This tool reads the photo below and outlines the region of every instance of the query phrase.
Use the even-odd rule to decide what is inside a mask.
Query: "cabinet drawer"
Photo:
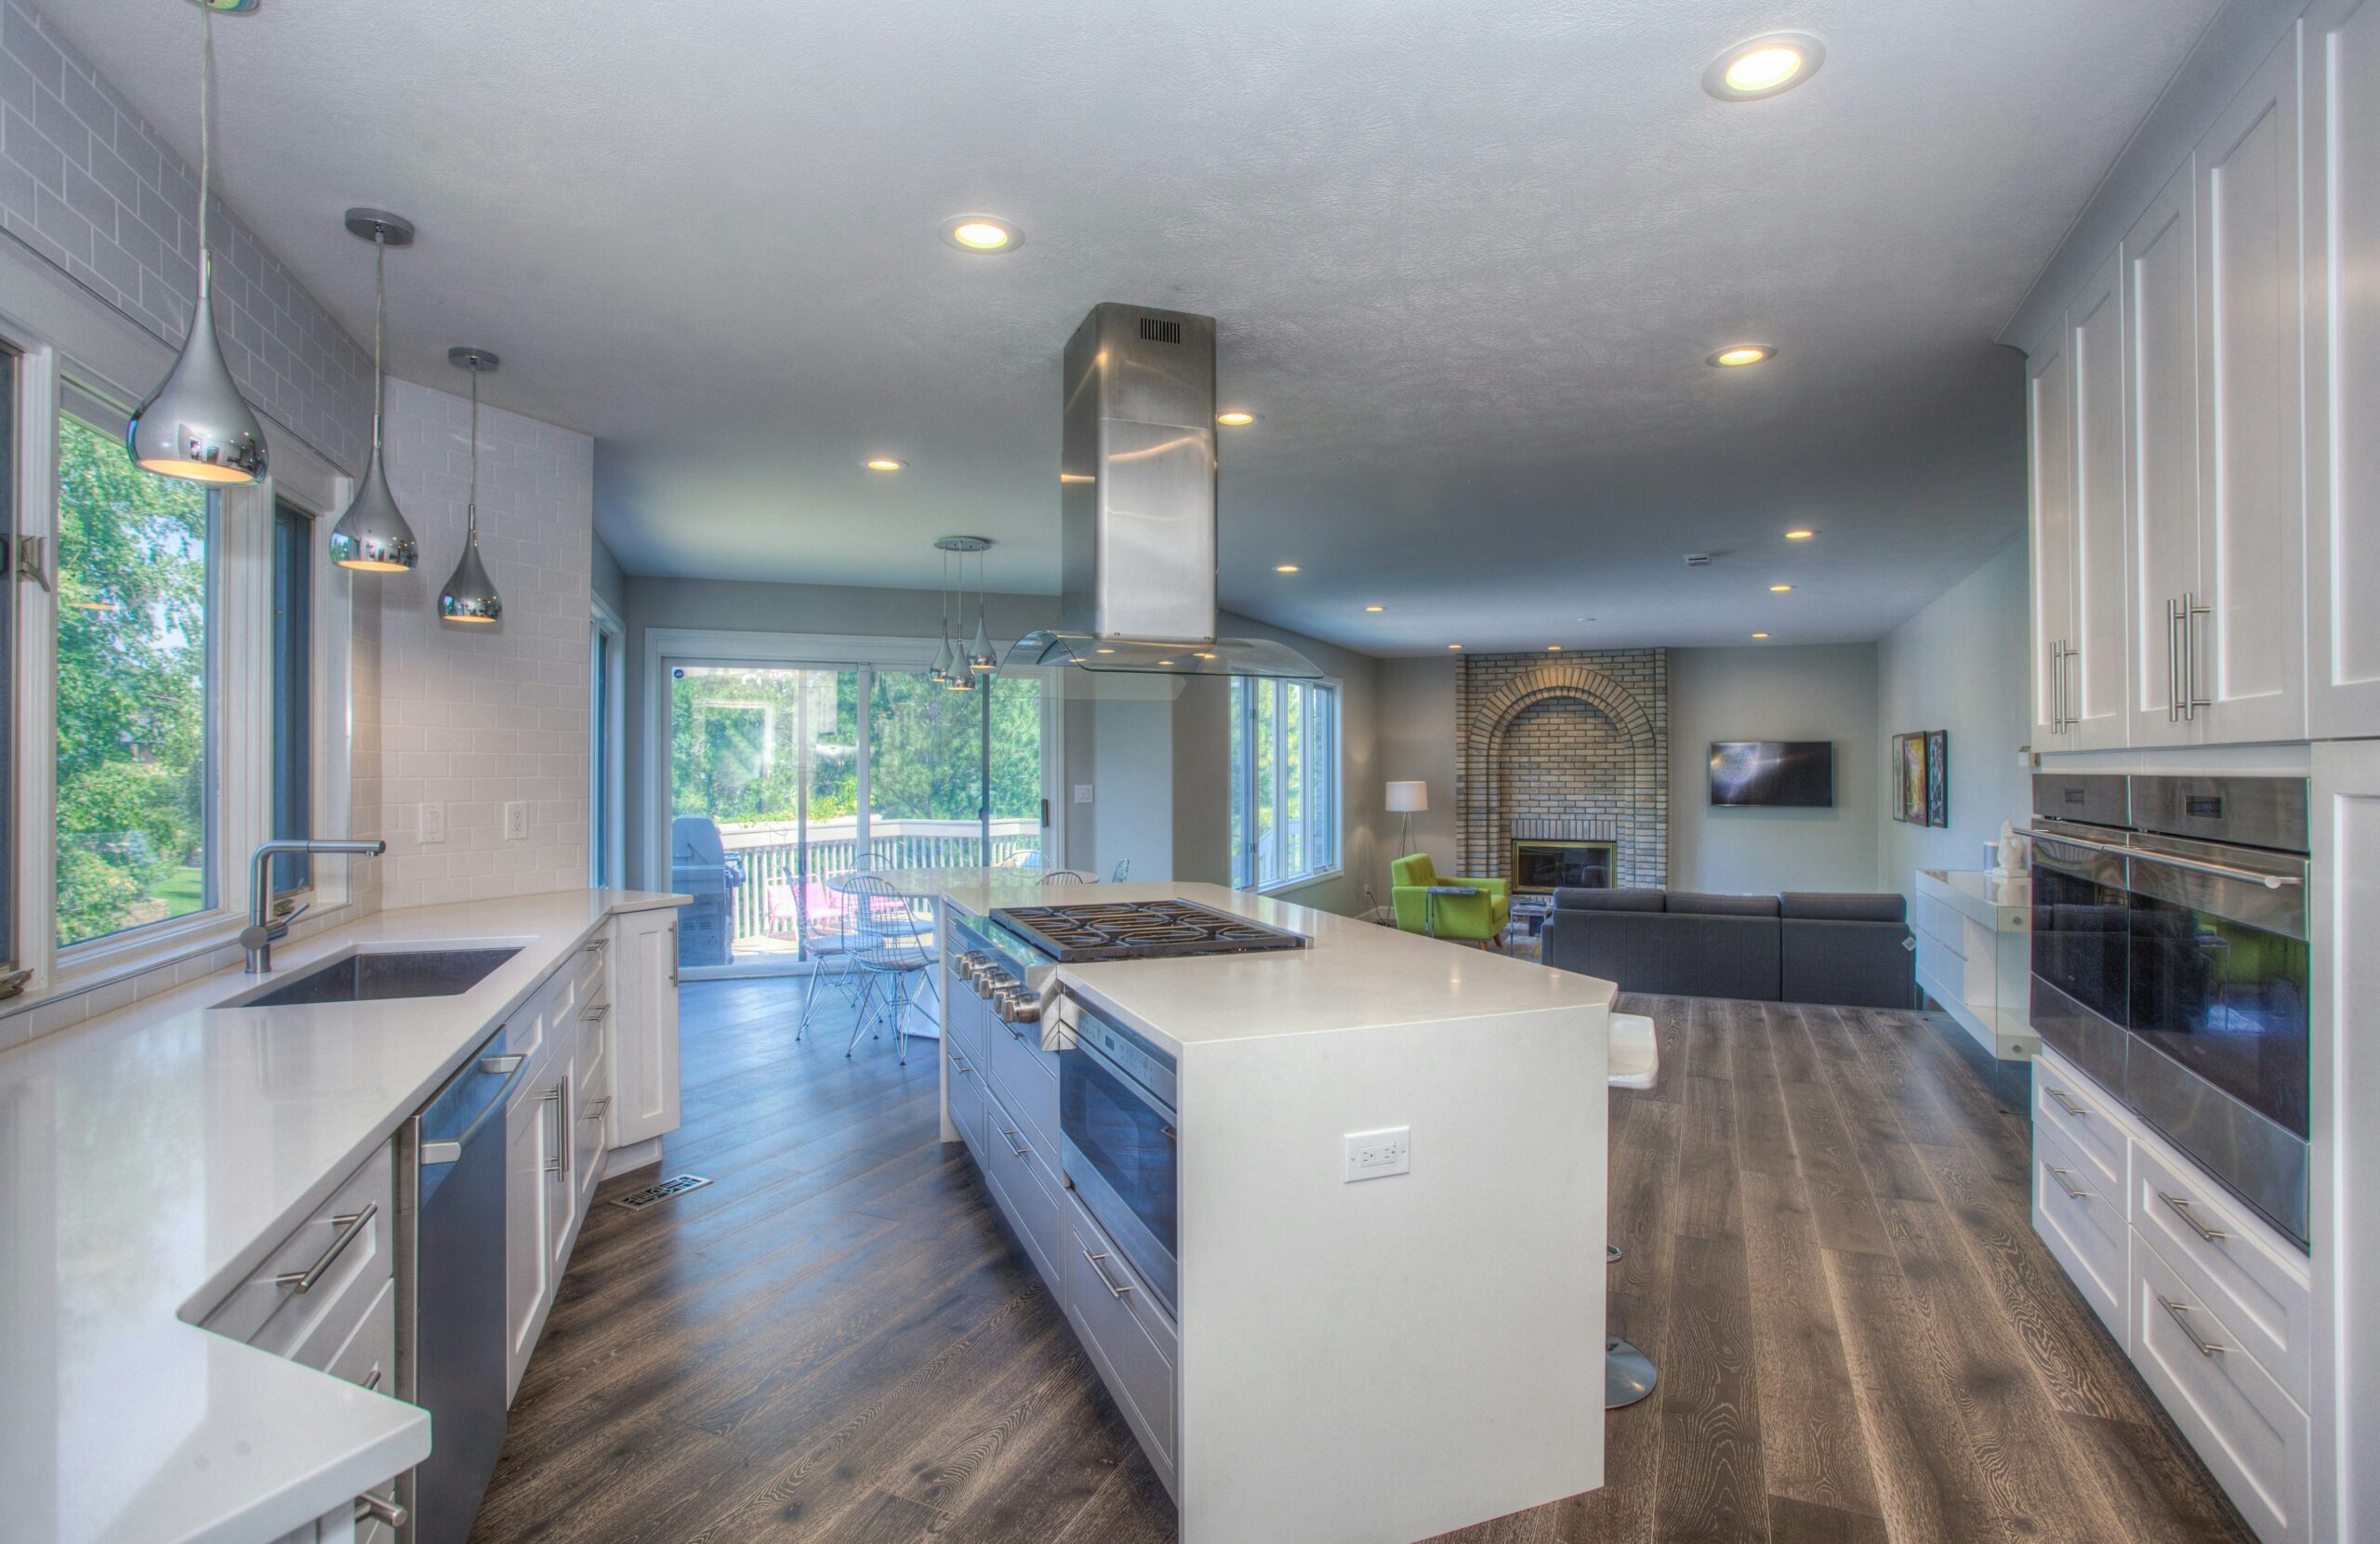
[[[952,1121],[975,1154],[979,1166],[985,1161],[986,1151],[984,1143],[985,1095],[979,1067],[955,1043],[945,1044],[948,1097]]]
[[[1964,916],[1942,899],[1920,892],[1914,920],[1922,944],[1929,938],[1941,944],[1947,952],[1964,957]]]
[[[2120,1193],[2098,1189],[2093,1169],[2068,1151],[2045,1127],[2035,1126],[2033,1163],[2033,1221],[2035,1230],[2119,1342],[2125,1339],[2129,1234]]]
[[[2251,1355],[2230,1326],[2184,1283],[2147,1238],[2136,1236],[2132,1254],[2133,1361],[2264,1544],[2298,1544],[2310,1537],[2307,1511],[2310,1490],[2311,1432],[2308,1419]]]
[[[2123,1194],[2129,1141],[2126,1126],[2115,1114],[2115,1102],[2055,1055],[2045,1051],[2035,1061],[2032,1114],[2036,1128],[2048,1128],[2067,1151],[2097,1169],[2097,1184],[2089,1187],[2105,1194]]]
[[[388,1392],[393,1371],[395,1314],[394,1280],[384,1283],[347,1337],[322,1366],[322,1370],[368,1391]]]
[[[1066,1201],[1067,1233],[1064,1245],[1064,1301],[1069,1321],[1170,1492],[1175,1485],[1178,1334],[1151,1302],[1137,1277],[1107,1243],[1096,1224],[1069,1194]]]
[[[2155,1247],[2162,1260],[2226,1324],[2242,1347],[2302,1405],[2311,1405],[2312,1294],[2304,1257],[2265,1237],[2266,1228],[2218,1186],[2149,1140],[2135,1138],[2133,1150],[2129,1224]]]
[[[1042,1051],[1038,1024],[1012,1025],[992,1017],[988,1026],[990,1076],[988,1085],[1019,1123],[1033,1146],[1046,1153],[1055,1154],[1059,1123],[1057,1053]]]
[[[604,984],[610,952],[610,936],[606,930],[598,934],[582,946],[575,957],[574,975],[575,991],[582,999],[590,1000],[606,996]]]
[[[985,1138],[981,1148],[981,1164],[995,1194],[1053,1294],[1062,1292],[1060,1271],[1064,1242],[1054,1151],[1036,1146],[1032,1134],[1005,1109],[997,1090],[988,1090],[985,1106]]]
[[[536,1077],[558,1041],[571,1043],[565,1032],[571,1028],[570,1012],[577,1000],[576,983],[571,965],[566,964],[554,971],[507,1022],[507,1051],[526,1056],[529,1077]]]
[[[316,1366],[335,1349],[392,1273],[393,1201],[391,1154],[384,1145],[305,1221],[298,1226],[201,1324],[207,1329],[284,1356],[296,1355],[302,1346],[318,1345]],[[313,1270],[315,1279],[301,1291],[296,1279]],[[351,1229],[334,1219],[362,1219]]]
[[[947,1005],[946,1024],[951,1040],[978,1070],[984,1067],[989,1052],[988,1029],[991,1016],[987,1005],[974,995],[973,990],[945,971],[944,980],[945,998]]]
[[[580,1110],[592,1109],[598,1101],[608,1097],[610,1070],[606,1049],[607,1021],[611,1011],[610,1003],[598,998],[578,1011],[576,1018],[575,1064]]]

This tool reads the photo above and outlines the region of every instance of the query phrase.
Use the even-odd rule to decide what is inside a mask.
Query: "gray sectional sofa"
[[[1834,894],[1804,892],[1747,896],[1635,890],[1556,890],[1540,935],[1545,964],[1609,979],[1631,993],[1905,1009],[1918,1003],[1905,901],[1899,894]]]

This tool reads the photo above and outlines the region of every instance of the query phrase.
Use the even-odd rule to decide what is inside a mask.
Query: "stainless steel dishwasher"
[[[506,1030],[498,1029],[402,1130],[398,1148],[397,1327],[398,1395],[430,1411],[433,1451],[399,1485],[416,1544],[464,1544],[505,1439],[507,1401],[504,1125],[505,1102],[527,1058],[506,1052]]]

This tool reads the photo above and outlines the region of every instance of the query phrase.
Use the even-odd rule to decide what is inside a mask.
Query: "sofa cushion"
[[[1778,914],[1778,899],[1773,895],[1729,895],[1698,892],[1673,891],[1668,893],[1666,910],[1673,914],[1775,918]]]
[[[1660,912],[1664,910],[1665,892],[1658,890],[1628,890],[1576,887],[1563,887],[1554,891],[1553,904],[1557,909],[1641,912]]]
[[[1784,892],[1778,897],[1781,916],[1787,919],[1898,922],[1906,919],[1906,899],[1897,892],[1871,894],[1848,893]]]

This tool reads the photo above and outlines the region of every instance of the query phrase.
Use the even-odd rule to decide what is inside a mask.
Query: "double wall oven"
[[[2307,784],[2302,779],[2041,773],[2034,781],[2031,1021],[2036,1033],[2302,1247],[2308,1243],[2307,1149],[2310,1095]]]

